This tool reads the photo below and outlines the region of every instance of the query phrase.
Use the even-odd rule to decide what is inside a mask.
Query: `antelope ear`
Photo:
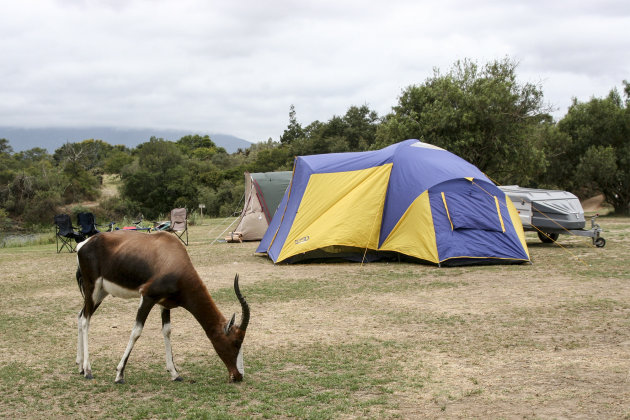
[[[234,313],[229,321],[224,328],[224,331],[226,335],[230,333],[229,332],[232,326],[234,325],[235,321],[236,313]]]

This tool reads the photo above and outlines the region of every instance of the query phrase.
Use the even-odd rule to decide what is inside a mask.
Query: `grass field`
[[[589,239],[560,236],[560,246],[540,244],[533,234],[527,234],[533,265],[443,268],[405,263],[273,265],[268,259],[253,255],[257,243],[232,244],[210,243],[222,231],[214,219],[190,228],[189,254],[221,310],[228,316],[241,309],[230,287],[235,273],[240,273],[241,288],[251,307],[251,320],[244,346],[246,376],[242,384],[227,384],[227,372],[197,322],[181,308],[172,312],[174,355],[184,382],[171,382],[165,368],[163,343],[158,310],[153,311],[127,365],[125,385],[114,385],[115,369],[128,341],[138,302],[107,298],[94,316],[90,330],[90,349],[94,380],[82,379],[76,366],[76,317],[82,301],[75,280],[76,254],[56,254],[54,244],[0,249],[0,417],[13,418],[523,418],[630,418],[630,218],[600,218],[607,244],[605,248],[592,248]]]

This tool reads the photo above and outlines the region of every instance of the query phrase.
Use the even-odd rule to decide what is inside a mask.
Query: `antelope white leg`
[[[88,341],[88,336],[90,317],[85,315],[85,307],[79,312],[78,319],[78,329],[77,352],[77,357],[76,361],[79,366],[79,372],[84,375],[86,379],[93,379],[89,360]],[[92,314],[108,294],[102,289],[101,284],[97,282],[92,298],[93,302]]]
[[[80,374],[83,374],[83,347],[82,326],[82,322],[81,320],[83,311],[81,310],[78,315],[77,322],[78,329],[77,352],[76,362],[78,366]]]
[[[171,344],[170,339],[171,332],[170,315],[170,310],[162,308],[162,321],[163,319],[162,332],[164,337],[165,349],[166,368],[169,372],[173,381],[181,381],[182,379],[179,375],[175,366],[174,363]]]
[[[124,370],[127,361],[135,343],[140,336],[143,328],[142,324],[137,322],[134,326],[132,330],[130,338],[127,346],[122,358],[117,367],[117,373],[115,381],[117,383],[124,383]]]
[[[127,361],[135,343],[140,336],[142,332],[144,324],[149,313],[155,302],[142,296],[140,300],[140,304],[136,318],[136,322],[132,330],[130,338],[126,349],[120,362],[117,367],[117,373],[115,381],[117,383],[124,383],[124,371]]]
[[[89,358],[88,339],[89,325],[90,319],[83,314],[80,320],[81,325],[82,337],[83,345],[82,343],[83,351],[83,361],[82,365],[83,373],[86,379],[93,379]]]

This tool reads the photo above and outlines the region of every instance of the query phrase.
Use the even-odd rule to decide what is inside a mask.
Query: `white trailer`
[[[526,188],[515,185],[499,187],[512,201],[519,213],[525,231],[536,231],[540,240],[545,243],[550,243],[556,241],[560,234],[564,234],[591,237],[594,245],[598,247],[604,247],[606,242],[604,238],[600,236],[602,229],[595,221],[597,216],[591,217],[591,229],[585,229],[586,223],[583,209],[577,197],[573,194],[566,191]]]

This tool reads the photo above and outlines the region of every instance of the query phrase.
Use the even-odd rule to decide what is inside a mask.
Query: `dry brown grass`
[[[220,231],[213,221],[191,228],[189,254],[225,314],[240,310],[230,288],[235,272],[241,275],[241,287],[253,310],[245,346],[247,375],[242,386],[227,386],[224,369],[195,320],[183,310],[173,312],[173,345],[177,363],[188,382],[180,386],[169,383],[163,365],[163,348],[158,310],[153,312],[130,359],[125,387],[112,386],[116,364],[125,347],[138,303],[108,298],[96,314],[89,333],[95,381],[86,382],[75,373],[76,315],[81,302],[74,278],[76,255],[56,254],[52,246],[0,250],[1,389],[0,414],[10,417],[40,417],[44,415],[79,417],[269,417],[356,418],[365,417],[446,418],[630,418],[630,218],[602,218],[607,247],[594,249],[587,239],[560,236],[561,247],[541,244],[528,233],[533,265],[442,268],[417,264],[329,264],[273,265],[269,260],[253,255],[257,243],[209,245]],[[146,411],[142,405],[166,398],[180,411],[169,411],[169,406]],[[114,408],[124,401],[127,412]],[[98,390],[98,399],[87,398]],[[72,403],[83,397],[85,404]],[[38,397],[50,403],[38,404]]]

